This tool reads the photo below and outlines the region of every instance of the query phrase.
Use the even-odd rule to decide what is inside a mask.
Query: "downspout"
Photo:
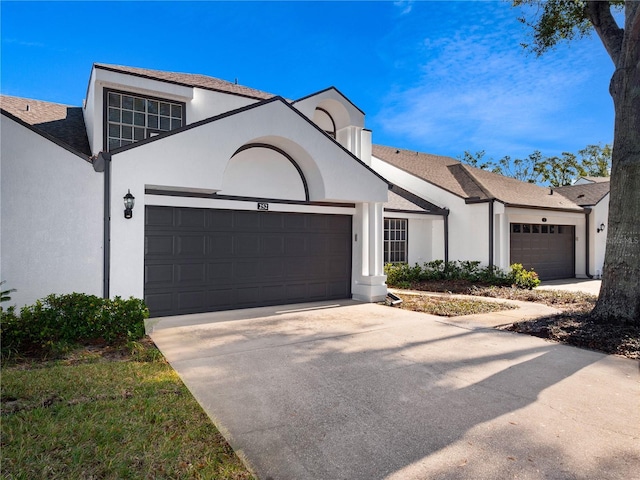
[[[449,261],[449,225],[448,218],[450,211],[447,209],[445,209],[445,213],[443,214],[444,222],[444,257],[445,265],[447,265]]]
[[[586,275],[589,279],[593,279],[595,277],[589,273],[589,257],[590,243],[589,232],[590,214],[592,210],[591,208],[585,207],[585,248],[586,252],[585,257],[585,271]]]
[[[494,202],[492,199],[489,203],[489,253],[489,266],[493,271],[494,261]]]
[[[106,152],[100,152],[93,162],[94,170],[98,172],[104,172],[104,199],[103,222],[103,298],[110,298],[110,212],[111,158],[111,154]]]

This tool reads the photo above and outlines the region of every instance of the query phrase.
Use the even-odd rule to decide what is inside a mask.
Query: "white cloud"
[[[422,63],[419,77],[408,86],[397,87],[384,99],[382,108],[373,119],[383,131],[392,137],[403,138],[424,146],[434,153],[470,150],[496,151],[498,155],[519,155],[521,151],[530,152],[545,145],[560,144],[565,139],[581,135],[586,136],[584,145],[602,140],[587,137],[593,133],[593,122],[576,114],[581,99],[576,96],[591,78],[591,66],[584,59],[592,54],[593,45],[575,44],[570,51],[551,52],[541,58],[525,55],[519,45],[523,33],[510,22],[501,22],[499,18],[457,29],[454,33],[425,39],[422,45],[427,60]],[[583,131],[589,125],[589,133]]]
[[[411,12],[413,7],[414,0],[399,0],[401,1],[396,1],[393,3],[396,8],[397,6],[400,10],[400,15],[405,15]]]

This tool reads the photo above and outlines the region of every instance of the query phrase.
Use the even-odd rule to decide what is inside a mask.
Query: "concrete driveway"
[[[552,343],[536,338],[451,322],[432,316],[378,305],[349,302],[310,304],[155,319],[149,323],[152,338],[229,442],[260,480],[349,479],[637,479],[640,466],[640,388],[637,362]]]

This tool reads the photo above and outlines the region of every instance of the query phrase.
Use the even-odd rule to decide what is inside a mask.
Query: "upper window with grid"
[[[177,103],[156,99],[113,92],[108,92],[107,97],[107,138],[107,148],[110,150],[139,141],[159,133],[175,129],[184,125],[184,104]]]

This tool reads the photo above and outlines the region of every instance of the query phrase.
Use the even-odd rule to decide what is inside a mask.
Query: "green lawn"
[[[5,479],[129,479],[246,479],[253,478],[240,461],[175,373],[152,346],[146,346],[137,356],[151,361],[137,361],[128,356],[116,358],[93,354],[74,359],[3,366],[1,370],[1,478]]]

